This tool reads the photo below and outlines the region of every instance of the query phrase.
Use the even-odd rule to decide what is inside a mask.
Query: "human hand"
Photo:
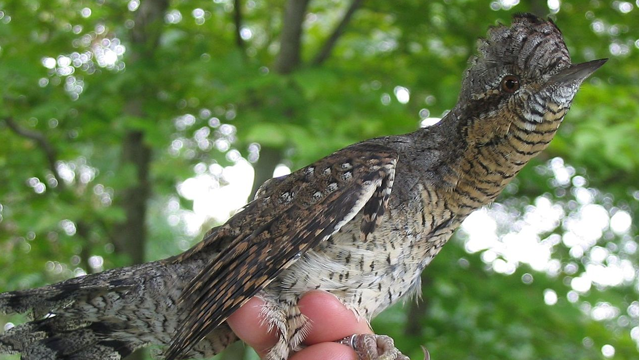
[[[311,323],[310,331],[304,342],[307,347],[290,357],[290,360],[357,360],[356,354],[350,347],[334,342],[353,334],[373,334],[365,320],[358,321],[353,312],[345,307],[331,294],[320,291],[312,291],[302,297],[298,305],[302,313],[310,319]],[[264,303],[261,299],[254,298],[230,316],[227,322],[240,339],[256,350],[262,359],[277,341],[277,335],[273,332],[269,332],[267,324],[263,324],[261,311]]]

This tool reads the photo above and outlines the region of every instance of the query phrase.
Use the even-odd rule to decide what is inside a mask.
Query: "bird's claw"
[[[395,346],[392,338],[386,335],[364,334],[356,334],[346,337],[339,341],[339,343],[349,346],[356,352],[359,360],[410,360],[408,356],[403,355]]]
[[[421,349],[423,350],[424,356],[424,360],[430,360],[430,354],[428,350],[427,351],[426,347],[421,345]]]

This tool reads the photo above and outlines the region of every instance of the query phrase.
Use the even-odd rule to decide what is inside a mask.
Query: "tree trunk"
[[[135,183],[131,184],[119,193],[119,204],[125,211],[126,219],[123,223],[116,227],[114,239],[116,250],[120,253],[128,256],[132,264],[141,263],[145,260],[145,245],[147,233],[146,222],[147,203],[151,194],[149,176],[149,168],[152,157],[152,150],[144,141],[144,132],[136,130],[128,130],[123,139],[121,158],[122,166],[132,166],[135,170]],[[148,0],[142,2],[136,13],[135,20],[135,25],[132,29],[130,35],[132,45],[129,54],[128,64],[133,70],[138,62],[142,60],[149,61],[154,59],[155,53],[162,30],[164,15],[168,7],[168,0]],[[144,110],[145,93],[154,93],[153,89],[144,88],[130,95],[125,103],[124,114],[143,119],[148,117]],[[145,358],[144,351],[136,351],[126,360],[141,360]]]
[[[289,0],[285,6],[283,18],[283,27],[280,40],[280,50],[274,64],[275,71],[279,74],[288,74],[295,70],[299,65],[301,61],[301,48],[302,26],[306,13],[309,0]],[[283,159],[283,149],[269,147],[263,146],[260,152],[260,157],[254,167],[255,173],[253,188],[251,194],[252,197],[263,182],[271,178],[275,168]],[[288,116],[283,113],[283,117]]]
[[[309,0],[289,0],[285,6],[283,22],[283,27],[280,42],[280,50],[274,66],[277,73],[282,74],[287,74],[292,72],[301,62],[301,50],[302,26],[306,13]]]
[[[281,163],[282,159],[282,149],[274,148],[275,147],[262,146],[260,150],[260,156],[254,167],[255,173],[253,187],[251,193],[251,198],[253,198],[259,187],[266,181],[273,177],[273,173],[277,165]]]
[[[144,252],[146,237],[146,221],[147,201],[150,195],[148,174],[151,157],[151,149],[143,143],[144,133],[137,131],[131,131],[127,133],[123,142],[122,159],[122,164],[130,164],[134,166],[136,171],[136,183],[123,190],[120,196],[121,202],[120,206],[124,209],[126,216],[125,222],[119,225],[116,230],[116,235],[114,239],[116,250],[120,253],[128,256],[131,264],[138,264],[144,262]]]
[[[546,1],[538,0],[529,0],[525,2],[528,3],[530,10],[528,11],[540,17],[545,17],[549,15],[550,11]]]
[[[411,301],[408,307],[407,314],[407,322],[404,331],[405,335],[409,336],[413,336],[423,333],[421,321],[424,318],[428,311],[429,307],[428,297],[424,295],[431,290],[432,281],[424,272],[421,276],[422,284],[422,298],[415,301]]]

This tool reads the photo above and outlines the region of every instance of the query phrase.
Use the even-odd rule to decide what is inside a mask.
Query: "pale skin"
[[[356,354],[350,347],[334,342],[353,334],[373,334],[365,320],[358,321],[353,312],[349,310],[332,295],[321,291],[313,291],[303,296],[298,305],[302,313],[310,319],[312,323],[311,329],[304,343],[308,347],[290,357],[290,360],[357,360]],[[271,347],[277,343],[277,335],[269,332],[267,326],[262,324],[261,310],[263,303],[260,299],[254,298],[229,317],[228,324],[237,335],[247,344],[256,350],[259,356],[263,358]]]

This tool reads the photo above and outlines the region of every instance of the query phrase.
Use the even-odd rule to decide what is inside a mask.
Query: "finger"
[[[362,319],[358,320],[352,311],[346,308],[334,295],[321,291],[314,291],[307,294],[300,300],[299,305],[301,312],[311,320],[310,331],[306,339],[305,344],[309,345],[327,342],[332,342],[354,334],[372,333],[367,322]],[[240,339],[255,349],[259,356],[264,357],[268,351],[277,341],[277,334],[268,331],[268,325],[264,324],[262,310],[264,302],[258,298],[254,298],[229,317],[227,321],[232,330],[237,334]],[[320,345],[320,350],[315,350],[315,346],[306,349],[301,352],[310,356],[317,354],[316,351],[327,351],[323,356],[332,356],[332,359],[351,359],[355,354],[349,347],[335,343],[329,343]]]
[[[258,298],[253,298],[230,316],[227,320],[227,322],[235,334],[243,341],[254,349],[262,359],[273,345],[277,343],[277,335],[273,332],[269,332],[268,326],[264,321],[264,317],[262,312],[264,301]]]
[[[289,358],[289,360],[357,360],[357,354],[348,346],[333,342],[325,342],[307,347]]]
[[[311,320],[311,324],[310,331],[304,342],[307,345],[336,341],[353,334],[373,334],[366,319],[358,319],[352,311],[348,309],[333,295],[329,293],[321,291],[313,291],[304,295],[298,303],[301,312]]]

